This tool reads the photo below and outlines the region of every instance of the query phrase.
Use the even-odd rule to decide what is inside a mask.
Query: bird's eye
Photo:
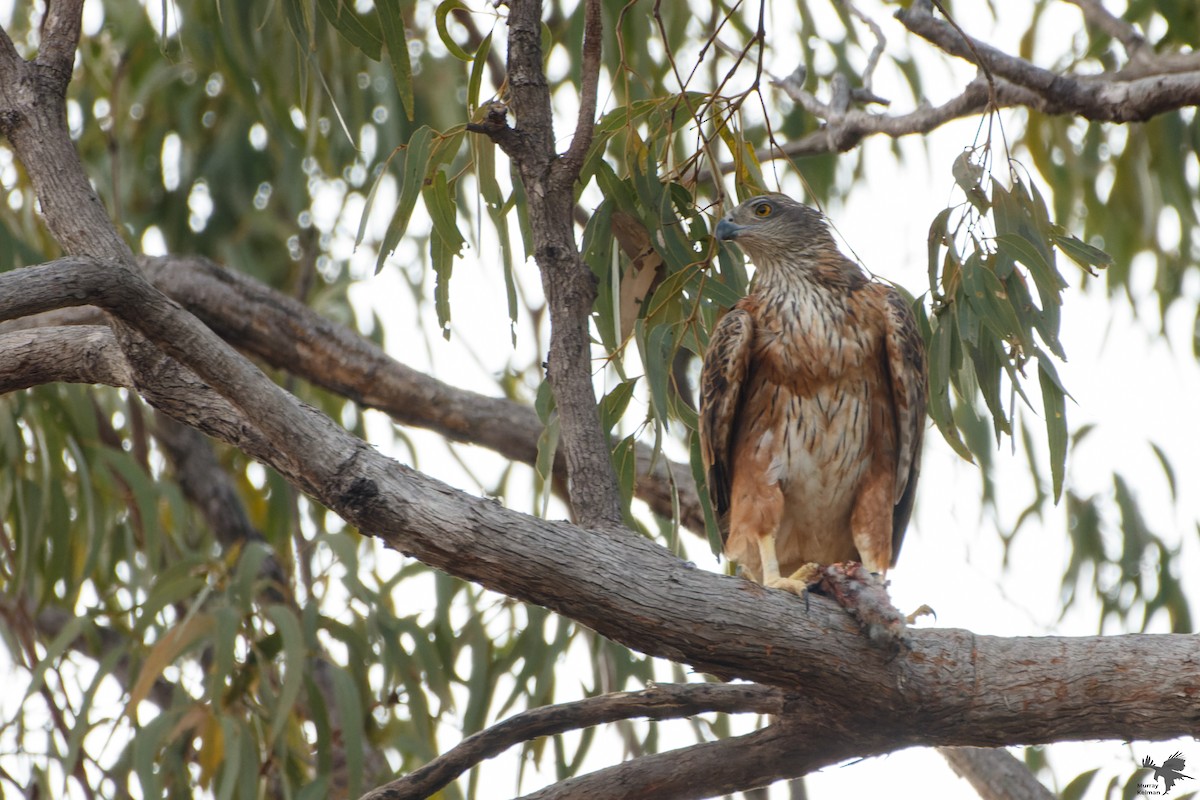
[[[755,215],[761,218],[768,217],[772,212],[773,208],[769,202],[762,202],[755,206],[754,211]]]

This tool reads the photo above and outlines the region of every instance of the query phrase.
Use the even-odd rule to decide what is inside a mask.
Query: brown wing
[[[905,298],[895,289],[886,288],[886,312],[885,337],[887,364],[897,436],[897,453],[893,531],[892,565],[894,566],[911,515],[919,471],[926,412],[927,386],[924,348],[911,310]]]
[[[702,458],[707,471],[708,489],[719,518],[729,512],[732,481],[732,450],[743,386],[749,367],[754,331],[753,319],[747,309],[736,307],[723,317],[711,335],[701,374],[699,428]],[[723,539],[727,534],[726,528],[722,526]]]

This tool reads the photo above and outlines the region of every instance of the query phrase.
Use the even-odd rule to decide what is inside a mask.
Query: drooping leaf
[[[392,218],[380,247],[375,269],[376,273],[380,271],[386,259],[395,249],[407,227],[423,185],[429,161],[433,139],[433,131],[427,126],[422,126],[412,135],[407,146],[401,173],[400,195]]]
[[[382,37],[392,69],[396,90],[408,119],[413,121],[415,109],[413,82],[413,72],[409,54],[407,37],[399,0],[390,0],[376,4],[379,17]]]
[[[1049,447],[1054,501],[1058,501],[1062,493],[1068,438],[1065,404],[1066,393],[1051,360],[1043,354],[1039,354],[1038,367]]]

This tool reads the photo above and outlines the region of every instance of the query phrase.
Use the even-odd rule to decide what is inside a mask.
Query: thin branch
[[[962,93],[941,105],[933,107],[925,106],[905,114],[876,114],[852,108],[836,116],[836,120],[826,127],[779,147],[764,148],[757,152],[760,158],[798,157],[845,151],[857,146],[867,136],[884,134],[893,138],[926,133],[952,120],[980,113],[988,107],[989,95],[986,79],[981,75],[965,87]],[[814,116],[825,119],[835,116],[834,110],[797,85],[792,76],[774,84]],[[997,100],[1001,106],[1039,103],[1040,97],[1030,92],[1002,81],[997,83]],[[722,164],[723,169],[733,166]]]
[[[51,69],[59,76],[64,89],[70,79],[73,68],[75,52],[79,42],[82,27],[81,23],[83,0],[54,0],[47,3],[46,15],[42,29],[38,55],[34,63]]]
[[[1128,122],[1143,121],[1166,111],[1200,103],[1200,71],[1181,73],[1161,72],[1144,77],[1118,80],[1111,76],[1075,76],[1058,74],[960,33],[952,24],[934,17],[928,0],[916,0],[907,8],[897,12],[897,18],[910,30],[950,54],[976,64],[990,74],[1033,92],[1040,97],[1042,110],[1056,114],[1071,113],[1093,121]]]
[[[610,694],[575,702],[537,708],[518,714],[464,740],[454,748],[406,776],[369,792],[362,800],[414,800],[431,796],[467,770],[517,744],[541,737],[615,721],[636,718],[660,720],[693,716],[705,712],[777,714],[782,710],[783,698],[781,690],[754,684],[656,684],[642,691]]]
[[[1133,24],[1113,14],[1098,0],[1064,0],[1079,7],[1086,22],[1121,43],[1130,59],[1136,58],[1146,47],[1146,40]]]
[[[1026,766],[1006,750],[999,748],[943,747],[938,750],[957,774],[967,780],[980,796],[981,800],[1052,800],[1056,796],[1043,786]]]
[[[872,95],[873,74],[886,47],[886,38],[881,28],[875,20],[861,11],[851,0],[840,0],[851,13],[868,27],[875,39],[875,44],[869,54],[866,65],[862,74],[862,87],[868,95]]]
[[[880,752],[865,742],[878,740],[874,731],[863,730],[847,737],[836,720],[813,714],[803,718],[774,724],[750,734],[709,742],[643,757],[560,782],[524,796],[520,800],[571,800],[582,797],[592,800],[621,800],[632,797],[652,797],[656,800],[695,800],[766,786],[776,781],[797,777],[857,755],[871,755]],[[855,747],[847,746],[850,739],[855,739]]]
[[[555,165],[554,179],[572,185],[577,179],[593,138],[598,98],[598,88],[601,59],[602,27],[601,0],[586,0],[581,62],[581,74],[580,103],[574,136],[568,150],[561,157]]]

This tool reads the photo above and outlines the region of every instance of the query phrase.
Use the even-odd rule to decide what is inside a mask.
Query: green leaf
[[[239,611],[228,606],[223,606],[213,610],[214,630],[212,641],[213,662],[208,674],[209,702],[218,702],[222,700],[227,679],[232,675],[237,651],[236,643],[241,617]]]
[[[611,431],[624,414],[633,395],[634,389],[639,379],[633,378],[621,382],[606,394],[600,402],[600,413],[602,429],[607,433]]]
[[[353,4],[342,0],[317,0],[318,8],[322,14],[344,38],[375,62],[381,59],[382,38],[378,28],[373,19],[359,16],[353,9]]]
[[[463,715],[463,732],[468,735],[482,730],[486,723],[488,710],[495,695],[496,681],[499,676],[492,668],[495,646],[481,622],[480,617],[476,615],[467,620],[462,636],[471,649],[471,673],[466,685],[469,693],[467,705]]]
[[[404,23],[400,10],[399,0],[385,0],[376,4],[379,16],[383,41],[388,53],[397,90],[408,120],[414,120],[414,97],[412,72]]]
[[[1060,800],[1082,800],[1083,796],[1100,769],[1096,768],[1084,772],[1072,779],[1062,791],[1060,795]]]
[[[438,7],[435,13],[435,25],[441,40],[451,55],[465,62],[473,61],[472,55],[466,52],[450,35],[447,25],[447,15],[454,10],[468,10],[462,0],[444,0]]]
[[[364,723],[362,702],[358,689],[347,670],[331,669],[328,673],[332,679],[337,706],[341,713],[341,737],[349,785],[346,796],[357,797],[361,794],[361,784],[363,775],[364,745],[363,737]]]
[[[948,221],[953,209],[946,208],[937,214],[930,226],[927,239],[928,257],[928,277],[931,290],[936,290],[938,283],[938,270],[940,262],[939,254],[942,247],[948,244]]]
[[[185,651],[207,637],[213,628],[213,618],[207,614],[197,614],[168,629],[151,650],[141,666],[125,707],[125,715],[132,720],[136,720],[135,714],[139,705],[148,695],[154,683],[161,675],[164,669]]]
[[[962,440],[953,418],[949,395],[950,379],[957,366],[951,363],[953,346],[954,326],[946,323],[944,316],[942,323],[932,328],[932,340],[930,345],[929,378],[929,408],[930,414],[944,438],[954,451],[967,461],[973,461],[971,454]]]
[[[1051,239],[1065,254],[1079,265],[1084,267],[1093,266],[1103,268],[1109,266],[1113,260],[1109,254],[1098,248],[1086,243],[1072,235],[1062,234],[1053,234]]]
[[[676,346],[674,325],[660,324],[652,327],[647,331],[647,320],[638,320],[635,326],[638,335],[639,349],[642,353],[647,384],[650,390],[651,402],[656,417],[666,428],[670,418],[670,407],[669,384],[672,362]]]
[[[449,289],[456,253],[451,245],[435,231],[430,243],[431,259],[436,278],[434,291],[435,307],[438,323],[445,339],[450,340],[450,312]]]
[[[380,271],[386,259],[395,249],[406,230],[424,182],[430,156],[433,137],[433,130],[427,126],[423,126],[414,132],[407,146],[401,174],[401,187],[397,206],[380,248],[376,266],[376,274]]]
[[[229,717],[221,717],[220,722],[220,727],[224,744],[224,757],[221,762],[217,796],[218,800],[232,800],[235,796],[240,783],[239,778],[242,767],[242,733],[236,719]]]
[[[454,256],[459,256],[466,241],[457,226],[457,211],[445,171],[439,168],[422,191],[422,196],[433,223],[435,235],[439,236]]]
[[[490,31],[484,38],[477,49],[472,59],[472,66],[468,82],[467,100],[468,104],[468,111],[473,114],[480,106],[480,91],[483,75],[491,48],[492,35]]]
[[[256,595],[256,586],[263,564],[272,553],[270,546],[261,541],[249,541],[243,546],[231,585],[231,600],[240,607],[248,609]]]
[[[535,463],[535,470],[541,482],[542,501],[540,513],[544,518],[548,510],[549,497],[552,493],[553,469],[560,433],[559,416],[555,413],[551,413],[538,439]]]
[[[636,437],[632,435],[623,439],[612,449],[612,463],[617,476],[619,489],[621,493],[623,508],[628,509],[632,501],[637,469],[636,446]],[[631,518],[629,522],[634,522]]]
[[[307,664],[307,650],[297,617],[293,611],[285,606],[276,604],[269,607],[265,615],[274,623],[283,640],[283,680],[279,693],[279,702],[273,713],[270,729],[265,743],[267,747],[272,746],[289,721],[291,712],[302,686]]]
[[[699,493],[705,521],[705,531],[707,540],[714,555],[720,557],[723,551],[723,544],[718,522],[715,514],[707,487],[707,476],[703,463],[698,432],[692,430],[689,440],[689,462],[694,480],[697,487],[705,487]]]
[[[1027,329],[1021,323],[1009,299],[1006,291],[993,271],[981,259],[979,253],[975,250],[962,263],[963,287],[984,322],[1001,338],[1015,338],[1026,348],[1032,347],[1033,343],[1029,337]]]
[[[1160,446],[1152,442],[1150,444],[1162,468],[1167,479],[1172,500],[1174,502],[1177,498],[1177,487],[1175,471],[1166,453]]]
[[[1053,488],[1052,496],[1056,504],[1061,497],[1068,440],[1068,434],[1065,410],[1065,400],[1066,394],[1055,369],[1049,357],[1039,351],[1038,356],[1039,378],[1041,388],[1051,463],[1051,472]]]

